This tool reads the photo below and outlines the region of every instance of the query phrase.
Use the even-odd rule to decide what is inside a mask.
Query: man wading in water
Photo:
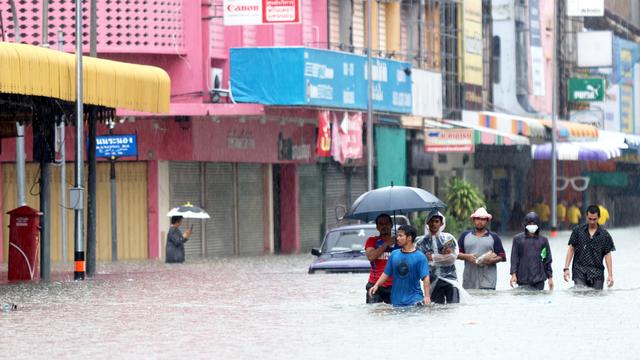
[[[587,208],[586,215],[586,224],[579,225],[574,228],[570,237],[563,272],[564,281],[569,281],[571,274],[569,267],[573,258],[573,263],[572,272],[575,285],[581,287],[590,287],[595,289],[602,290],[604,282],[604,273],[603,258],[606,264],[608,273],[607,280],[607,286],[612,287],[614,283],[612,268],[612,259],[611,252],[616,250],[612,238],[608,232],[598,224],[600,213],[599,206],[592,205]]]

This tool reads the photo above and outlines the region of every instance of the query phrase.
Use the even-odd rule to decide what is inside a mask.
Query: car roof
[[[342,226],[331,229],[328,232],[342,231],[346,230],[365,229],[376,229],[376,225],[374,224],[366,224],[362,223],[364,224],[360,224],[348,225]]]

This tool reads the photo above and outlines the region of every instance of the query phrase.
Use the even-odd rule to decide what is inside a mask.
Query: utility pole
[[[84,280],[85,276],[85,260],[83,232],[83,197],[84,191],[83,186],[83,155],[84,151],[83,142],[83,122],[84,118],[83,97],[83,70],[82,47],[82,1],[76,1],[75,13],[76,19],[75,29],[76,45],[76,139],[75,150],[76,154],[75,173],[75,186],[72,190],[73,196],[70,196],[73,204],[75,216],[74,223],[75,227],[74,236],[75,244],[74,259],[75,263],[74,280]]]
[[[560,12],[559,2],[554,2],[554,15],[553,38],[553,60],[552,64],[553,74],[552,119],[551,140],[552,140],[551,159],[551,231],[551,237],[557,237],[557,134],[558,100],[558,71],[559,59],[558,54],[559,48],[558,44],[560,37],[559,35],[560,29],[558,28]]]
[[[373,83],[372,62],[371,56],[372,48],[372,0],[367,0],[367,74],[368,86],[367,119],[366,135],[367,147],[367,171],[368,189],[369,191],[373,189],[373,131],[372,106]]]
[[[88,121],[89,133],[89,140],[87,152],[88,162],[88,181],[87,222],[87,253],[86,272],[87,276],[91,277],[95,275],[96,267],[96,191],[97,187],[96,182],[96,127],[97,117],[95,105],[90,108]],[[97,31],[96,27],[97,15],[97,9],[96,0],[91,0],[90,19],[90,57],[97,57]]]

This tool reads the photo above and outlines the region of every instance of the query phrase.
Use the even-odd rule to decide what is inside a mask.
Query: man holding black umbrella
[[[367,257],[371,263],[370,275],[366,287],[367,294],[366,297],[366,303],[376,303],[383,302],[390,304],[391,289],[393,280],[391,277],[380,286],[375,294],[370,295],[369,290],[377,281],[383,273],[388,259],[392,251],[396,249],[396,245],[395,238],[390,234],[393,226],[391,216],[387,214],[381,214],[376,217],[376,227],[379,232],[379,236],[374,236],[370,237],[366,240],[365,247]]]

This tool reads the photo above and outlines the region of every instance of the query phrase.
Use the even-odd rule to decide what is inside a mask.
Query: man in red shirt
[[[381,214],[376,219],[376,227],[380,235],[367,238],[365,245],[366,254],[371,263],[370,275],[366,287],[367,292],[366,303],[375,303],[384,302],[390,304],[391,287],[393,281],[392,276],[380,286],[375,294],[369,295],[369,290],[377,281],[383,273],[388,259],[392,251],[396,249],[396,245],[395,238],[391,236],[392,224],[392,218],[387,214]]]

